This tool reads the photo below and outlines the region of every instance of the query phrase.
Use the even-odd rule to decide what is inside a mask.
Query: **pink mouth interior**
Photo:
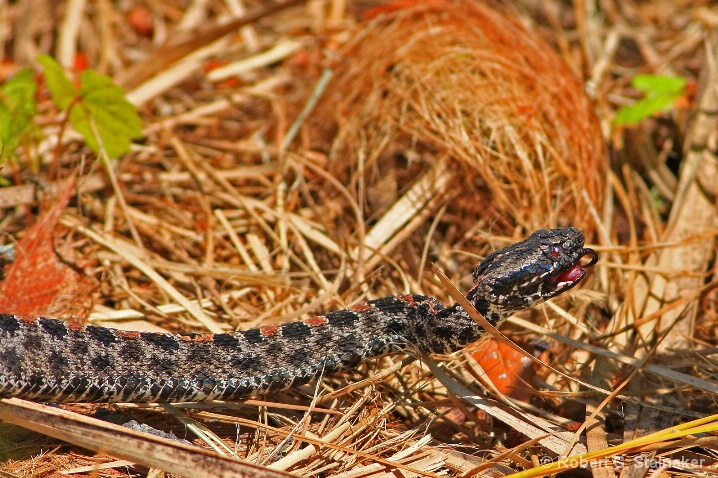
[[[577,266],[573,266],[573,267],[557,276],[556,278],[556,282],[573,282],[577,280],[581,277],[584,272],[581,268]]]

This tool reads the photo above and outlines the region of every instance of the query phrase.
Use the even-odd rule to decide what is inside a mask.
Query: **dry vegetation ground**
[[[706,1],[514,1],[491,5],[462,2],[348,2],[333,0],[279,3],[232,0],[184,1],[0,1],[1,82],[45,52],[72,70],[92,67],[122,85],[144,120],[144,137],[108,167],[69,130],[41,87],[38,140],[19,149],[16,161],[2,168],[11,185],[0,190],[2,243],[21,240],[54,197],[58,181],[77,173],[77,187],[54,232],[53,250],[84,277],[63,286],[61,297],[45,300],[38,313],[136,330],[233,330],[292,320],[367,299],[411,291],[451,301],[450,292],[429,269],[433,262],[462,290],[467,290],[473,265],[480,257],[541,227],[572,224],[583,229],[602,258],[582,288],[514,319],[503,330],[555,369],[526,365],[504,348],[486,343],[454,356],[413,361],[401,356],[385,358],[314,385],[238,403],[164,407],[126,404],[114,407],[135,419],[202,445],[204,451],[15,400],[0,402],[0,418],[41,433],[5,426],[1,441],[6,476],[161,476],[162,469],[190,476],[278,475],[283,470],[298,476],[498,476],[528,469],[572,448],[574,455],[629,443],[631,454],[578,472],[600,476],[675,476],[716,472],[717,343],[715,279],[716,192],[718,7]],[[625,129],[612,125],[616,111],[640,97],[630,81],[639,72],[686,77],[687,93],[670,109]],[[687,422],[685,435],[654,435],[641,444],[630,441]],[[24,289],[42,289],[35,270],[22,280]],[[267,468],[259,469],[215,457],[214,452]],[[66,409],[88,415],[97,407],[70,406]],[[519,373],[521,380],[504,380],[504,371]]]

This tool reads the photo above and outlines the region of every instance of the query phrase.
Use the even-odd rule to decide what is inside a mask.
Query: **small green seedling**
[[[90,69],[83,71],[79,78],[79,88],[74,85],[61,66],[49,56],[43,55],[38,58],[38,62],[45,68],[44,75],[54,103],[62,110],[68,113],[69,121],[84,138],[88,145],[96,152],[100,152],[100,143],[110,157],[115,158],[129,151],[131,140],[142,136],[142,122],[134,105],[127,100],[121,87],[113,83],[110,78]]]
[[[632,80],[632,86],[644,93],[644,97],[632,105],[621,108],[614,119],[614,125],[633,125],[656,114],[671,109],[676,100],[686,95],[686,79],[681,77],[673,77],[658,75],[636,75]]]
[[[29,134],[33,128],[33,119],[37,113],[36,95],[37,87],[32,69],[24,68],[17,72],[14,76],[0,87],[0,141],[2,141],[2,153],[0,153],[0,164],[4,163],[5,159],[12,154],[16,147],[21,143],[23,136]]]

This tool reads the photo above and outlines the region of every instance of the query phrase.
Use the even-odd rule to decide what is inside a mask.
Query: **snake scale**
[[[417,295],[397,295],[368,301],[305,320],[235,332],[219,334],[132,332],[49,319],[0,314],[0,397],[14,396],[37,401],[72,402],[155,402],[235,399],[272,390],[286,389],[357,365],[373,357],[415,349],[428,353],[448,353],[456,351],[480,338],[485,331],[458,305],[444,306],[434,298]],[[489,322],[496,325],[513,313],[556,296],[579,283],[587,274],[583,268],[595,264],[598,258],[596,251],[584,247],[584,235],[580,230],[569,227],[537,231],[523,241],[493,252],[478,265],[473,274],[474,284],[465,296]],[[581,266],[583,256],[591,256],[589,263]]]

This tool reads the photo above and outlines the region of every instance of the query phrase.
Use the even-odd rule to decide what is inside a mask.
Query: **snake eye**
[[[549,250],[549,255],[554,258],[557,258],[561,256],[561,252],[558,246],[551,246]]]

